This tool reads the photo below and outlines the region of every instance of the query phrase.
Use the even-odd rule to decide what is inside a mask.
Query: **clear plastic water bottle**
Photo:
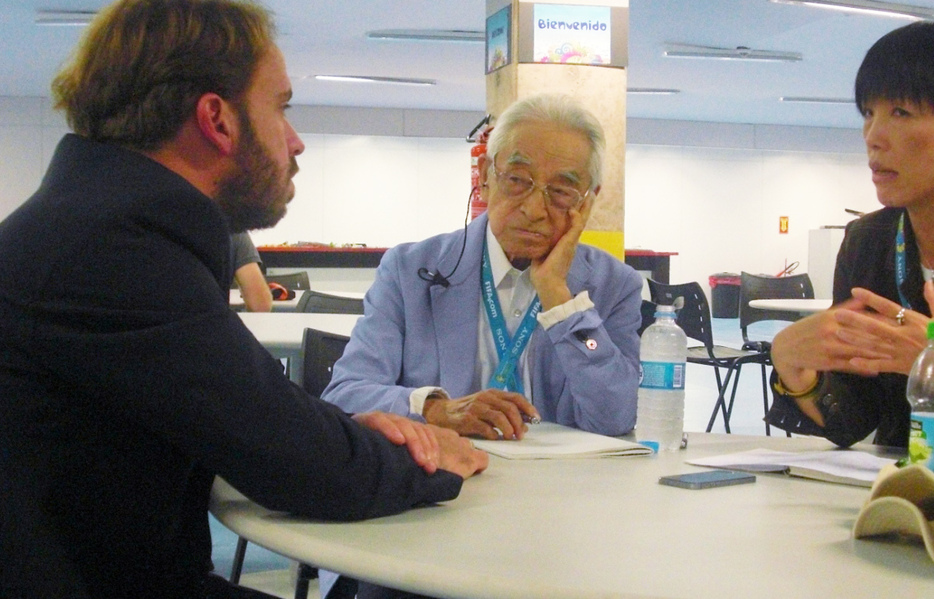
[[[687,342],[685,333],[675,322],[675,307],[659,305],[655,314],[656,322],[644,330],[641,338],[640,355],[642,374],[638,394],[636,437],[639,442],[650,446],[659,451],[675,450],[680,448],[683,434],[684,408],[684,390]]]
[[[928,323],[927,333],[928,345],[917,357],[909,374],[906,391],[907,398],[911,406],[911,415],[908,462],[925,464],[934,471],[934,458],[932,448],[934,444],[934,320]]]

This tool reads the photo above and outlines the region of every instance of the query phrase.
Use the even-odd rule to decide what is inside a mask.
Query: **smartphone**
[[[659,484],[691,489],[700,489],[748,483],[753,483],[756,479],[755,475],[749,473],[726,470],[712,470],[708,471],[698,472],[677,475],[665,476],[659,479]]]

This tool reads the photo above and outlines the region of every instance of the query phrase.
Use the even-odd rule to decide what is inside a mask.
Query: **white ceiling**
[[[858,128],[861,123],[853,105],[786,104],[778,101],[781,96],[850,98],[854,76],[865,51],[878,37],[908,21],[881,17],[851,15],[829,10],[771,3],[767,0],[630,0],[629,87],[678,88],[682,93],[672,96],[629,96],[627,110],[629,117]],[[368,41],[365,32],[380,29],[484,29],[486,0],[269,0],[265,3],[276,13],[280,29],[279,45],[283,49],[294,85],[294,104],[468,110],[485,110],[484,44]],[[97,0],[0,0],[0,95],[47,96],[49,80],[78,39],[82,28],[35,26],[36,9],[96,9],[108,3]],[[797,63],[776,63],[679,59],[663,57],[664,45],[671,43],[800,52],[804,59]],[[315,74],[344,74],[437,79],[434,88],[315,81]],[[917,6],[934,7],[934,0],[900,0]]]

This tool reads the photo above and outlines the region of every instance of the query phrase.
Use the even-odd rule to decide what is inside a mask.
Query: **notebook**
[[[600,435],[548,422],[528,426],[528,430],[522,440],[473,440],[474,446],[491,454],[508,459],[536,459],[583,458],[648,455],[653,452],[650,448],[628,440]]]
[[[786,452],[763,449],[755,449],[747,451],[713,457],[688,460],[693,465],[766,473],[781,473],[829,482],[866,487],[870,487],[882,468],[896,462],[894,458],[882,457],[858,450],[831,449],[818,451],[796,452]]]

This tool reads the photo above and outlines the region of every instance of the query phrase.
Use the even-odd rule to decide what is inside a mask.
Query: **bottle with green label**
[[[906,395],[911,407],[908,463],[923,463],[934,471],[934,410],[934,320],[928,323],[927,333],[928,345],[916,358],[908,378]]]

